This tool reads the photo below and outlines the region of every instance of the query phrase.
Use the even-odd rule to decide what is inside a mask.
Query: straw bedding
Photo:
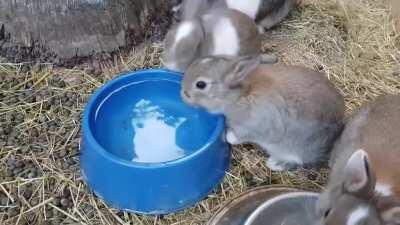
[[[0,60],[0,224],[146,224],[204,224],[226,201],[251,188],[256,186],[282,184],[294,187],[322,190],[328,174],[329,170],[323,167],[317,170],[307,169],[299,169],[287,172],[272,172],[265,166],[263,154],[255,147],[250,145],[234,146],[231,167],[222,183],[207,198],[188,210],[163,217],[149,217],[115,211],[93,196],[83,182],[79,172],[79,145],[81,112],[90,94],[98,87],[121,71],[160,66],[159,56],[162,51],[162,45],[158,43],[147,43],[140,48],[133,49],[129,56],[116,58],[114,62],[102,64],[103,71],[95,71],[81,67],[70,69],[57,69],[49,65],[38,65],[31,67],[21,64],[11,64]],[[264,52],[276,52],[280,58],[280,63],[301,65],[325,72],[330,79],[345,97],[348,113],[363,103],[383,94],[400,92],[400,37],[398,17],[399,11],[391,10],[390,3],[397,0],[357,0],[347,1],[325,0],[303,0],[299,7],[282,24],[265,34],[263,48]]]

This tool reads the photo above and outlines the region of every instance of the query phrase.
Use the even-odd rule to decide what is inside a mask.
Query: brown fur
[[[341,136],[337,141],[333,149],[330,163],[332,170],[327,189],[320,197],[319,206],[320,215],[324,225],[336,224],[340,221],[345,220],[349,214],[359,207],[368,207],[369,212],[365,221],[365,225],[391,225],[400,224],[400,172],[399,168],[400,164],[400,95],[389,95],[387,96],[379,97],[374,101],[369,103],[362,107],[349,119]],[[381,193],[377,188],[378,184],[389,186],[390,193]]]
[[[400,30],[400,1],[398,0],[391,0],[389,1],[391,9],[391,14],[393,17],[394,23],[397,29]]]
[[[336,90],[332,83],[328,80],[324,74],[300,66],[266,65],[261,65],[249,75],[248,83],[252,84],[251,89],[251,94],[270,92],[278,92],[283,96],[285,96],[286,103],[294,106],[301,103],[307,107],[300,107],[304,111],[297,112],[307,118],[307,115],[312,115],[314,119],[317,112],[320,117],[331,118],[342,118],[344,114],[331,116],[332,113],[343,112],[343,110],[335,110],[338,108],[344,109],[344,104],[340,95]],[[306,90],[304,86],[310,86]],[[273,84],[274,88],[270,88]]]
[[[394,196],[400,199],[400,129],[400,96],[388,96],[379,98],[372,104],[371,104],[367,119],[365,120],[365,124],[360,130],[360,147],[368,153],[372,168],[377,178],[377,183],[383,183],[391,185],[393,188]]]

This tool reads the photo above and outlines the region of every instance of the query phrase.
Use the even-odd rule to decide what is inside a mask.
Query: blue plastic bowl
[[[224,127],[224,117],[210,114],[201,109],[190,107],[183,103],[180,97],[180,90],[181,74],[175,72],[163,70],[144,70],[137,72],[133,72],[119,77],[102,86],[91,98],[85,108],[83,118],[83,135],[81,149],[81,172],[84,179],[96,195],[113,207],[122,210],[145,214],[165,214],[189,207],[205,197],[222,179],[229,164],[230,150],[223,137]]]

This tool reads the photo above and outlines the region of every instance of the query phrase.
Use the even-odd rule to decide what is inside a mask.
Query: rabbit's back
[[[286,104],[297,110],[296,113],[301,114],[301,118],[320,119],[332,118],[334,120],[343,117],[344,107],[344,101],[342,96],[325,75],[316,71],[310,69],[297,66],[269,65],[261,65],[258,69],[258,76],[250,76],[250,81],[253,85],[253,89],[259,89],[263,92],[267,92],[271,90],[278,92],[280,96],[284,96]],[[262,80],[269,80],[269,83],[273,81],[273,89],[271,89],[270,84],[266,85]]]
[[[206,56],[211,55],[225,55],[232,56],[250,54],[256,54],[261,52],[261,40],[257,32],[257,28],[255,22],[244,14],[235,10],[223,8],[219,8],[208,11],[209,12],[202,16],[202,22],[205,33],[205,40],[202,49],[202,55]]]
[[[342,130],[344,113],[344,101],[342,96],[338,92],[330,81],[321,73],[305,68],[294,66],[283,66],[260,65],[248,78],[249,93],[257,103],[258,113],[262,112],[273,107],[277,113],[274,118],[270,118],[272,114],[266,113],[263,120],[278,124],[279,126],[274,127],[274,131],[264,143],[268,147],[270,152],[279,152],[284,150],[300,156],[305,163],[328,159],[327,154],[331,149],[333,143]],[[263,130],[260,132],[270,133],[267,129],[271,129],[271,125],[264,128],[257,128]],[[257,142],[263,142],[263,140],[257,140]]]

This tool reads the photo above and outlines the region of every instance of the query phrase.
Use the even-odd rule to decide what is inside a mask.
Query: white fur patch
[[[233,145],[235,144],[239,144],[239,142],[237,138],[233,132],[228,130],[226,133],[226,139],[228,143]]]
[[[269,169],[273,171],[281,171],[285,170],[285,167],[283,165],[279,165],[278,161],[275,158],[269,157],[266,162],[266,164]]]
[[[189,36],[194,29],[194,24],[191,22],[186,22],[188,21],[184,22],[183,22],[178,26],[177,31],[175,38],[175,43],[177,43],[182,39]]]
[[[183,3],[179,4],[173,7],[172,10],[172,11],[176,13],[177,12],[182,8],[182,4]]]
[[[363,219],[367,217],[369,212],[369,208],[364,206],[360,206],[352,212],[350,213],[347,219],[346,225],[356,225]]]
[[[381,183],[377,182],[375,188],[375,192],[376,192],[381,195],[384,196],[391,196],[393,194],[392,190],[392,186],[384,183]]]
[[[229,8],[235,9],[246,14],[253,19],[255,19],[261,3],[261,0],[226,0],[226,2]]]
[[[237,32],[235,28],[229,19],[225,18],[220,18],[217,22],[216,26],[214,27],[213,34],[214,50],[213,54],[216,55],[228,55],[235,56],[238,54],[239,50],[239,40]]]
[[[270,155],[271,156],[272,156],[278,160],[283,161],[288,163],[292,163],[301,165],[305,163],[304,162],[303,159],[299,157],[299,155],[292,153],[288,152],[287,150],[283,150],[281,146],[273,144],[267,142],[263,142],[262,144],[261,142],[261,146],[268,146],[267,148]]]
[[[213,60],[210,58],[205,58],[201,60],[201,63],[207,63]]]

